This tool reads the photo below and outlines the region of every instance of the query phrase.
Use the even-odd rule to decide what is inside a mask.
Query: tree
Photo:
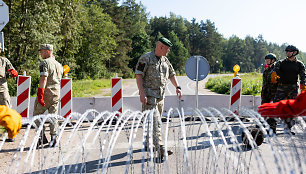
[[[200,27],[204,37],[202,41],[203,42],[201,51],[201,55],[202,55],[207,58],[208,61],[210,65],[211,72],[216,73],[214,72],[218,72],[221,68],[222,59],[221,59],[223,52],[222,47],[222,43],[223,39],[221,34],[218,33],[216,28],[214,24],[209,20],[207,20],[205,24],[202,20]]]
[[[183,41],[180,41],[178,37],[173,30],[169,35],[169,38],[173,44],[173,45],[171,48],[171,50],[168,56],[169,60],[173,66],[174,69],[178,72],[182,74],[185,70],[184,66],[189,56],[188,50],[185,48],[182,42]]]
[[[132,39],[132,51],[129,52],[129,56],[133,59],[129,62],[129,67],[134,70],[135,70],[136,65],[140,56],[145,53],[149,51],[150,51],[151,46],[150,37],[144,32],[138,32]]]
[[[191,55],[200,55],[201,53],[202,48],[202,44],[204,41],[204,33],[200,31],[200,26],[196,21],[195,19],[192,19],[191,23],[187,22],[184,23],[188,26],[187,27],[189,35],[188,41],[189,49],[190,47],[189,51]]]
[[[93,4],[89,4],[83,8],[81,14],[86,17],[81,22],[82,29],[81,38],[81,46],[76,55],[76,62],[78,66],[76,69],[76,74],[78,78],[96,78],[106,76],[110,76],[105,65],[105,62],[115,60],[115,55],[114,50],[117,46],[115,38],[118,31],[115,25],[112,21],[109,15],[103,13],[103,9],[97,5]]]

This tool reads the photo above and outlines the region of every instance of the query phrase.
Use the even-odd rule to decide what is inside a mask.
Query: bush
[[[260,94],[262,87],[262,74],[254,72],[252,73],[247,73],[239,77],[242,79],[242,95],[251,95],[255,96],[256,95],[260,95]],[[221,94],[230,94],[231,80],[234,77],[232,76],[225,76],[221,77],[218,77],[209,79],[205,86],[208,90],[209,89],[214,92]]]
[[[88,97],[93,96],[96,94],[97,94],[101,93],[101,89],[108,88],[112,87],[111,86],[111,80],[109,79],[99,79],[93,80],[87,79],[89,80],[76,80],[72,82],[72,87],[73,97]],[[104,95],[109,96],[111,95],[107,93]]]

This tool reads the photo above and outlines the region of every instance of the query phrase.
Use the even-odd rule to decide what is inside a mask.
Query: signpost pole
[[[199,74],[199,56],[197,56],[196,59],[196,89],[195,93],[196,97],[196,110],[198,107],[198,86],[199,76],[198,78]]]
[[[195,94],[196,97],[195,102],[195,109],[198,109],[199,105],[199,100],[198,96],[199,90],[198,92],[199,81],[203,80],[208,74],[209,72],[209,65],[207,60],[203,57],[198,55],[199,56],[193,56],[188,59],[185,65],[185,70],[187,77],[193,81],[196,81],[196,85]],[[186,121],[198,120],[200,118],[193,117],[196,116],[196,113],[192,113],[194,114],[190,117],[185,118],[185,122]]]
[[[7,5],[1,0],[0,1],[0,30],[1,32],[4,27],[9,21],[9,10]],[[4,52],[4,35],[2,31],[0,34],[0,40],[2,47],[1,45],[2,49],[2,52]]]

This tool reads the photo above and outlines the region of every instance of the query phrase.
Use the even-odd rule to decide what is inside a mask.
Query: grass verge
[[[242,80],[242,95],[254,95],[252,96],[260,95],[262,87],[262,74],[260,73],[253,72],[251,73],[247,73],[243,75],[239,76]],[[225,76],[221,77],[218,77],[209,79],[205,86],[208,90],[209,89],[214,92],[221,94],[230,94],[231,80],[234,77],[232,76]]]
[[[90,97],[101,93],[101,89],[111,88],[111,80],[109,79],[97,79],[95,80],[74,80],[72,84],[72,87],[73,97]],[[106,93],[103,95],[107,96],[110,96],[110,93]]]

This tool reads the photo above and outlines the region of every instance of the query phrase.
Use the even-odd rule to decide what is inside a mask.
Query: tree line
[[[266,41],[261,34],[256,38],[248,36],[242,39],[234,35],[226,39],[222,34],[218,32],[214,22],[208,19],[197,21],[193,19],[189,21],[178,15],[170,13],[169,17],[155,17],[149,18],[149,14],[141,3],[137,3],[133,0],[126,0],[121,4],[116,0],[82,0],[78,1],[72,0],[4,0],[10,11],[10,20],[3,30],[5,37],[5,55],[19,72],[26,71],[30,75],[38,80],[40,56],[38,50],[40,43],[53,43],[56,58],[60,63],[69,65],[71,69],[70,76],[76,79],[83,79],[110,78],[115,72],[125,78],[134,77],[134,70],[138,59],[143,53],[153,50],[156,41],[159,37],[164,36],[170,39],[174,46],[168,56],[178,74],[184,74],[184,64],[191,55],[202,55],[209,61],[211,73],[225,72],[232,71],[232,67],[236,64],[240,65],[242,72],[251,72],[260,70],[264,61],[264,57],[267,53],[271,52],[277,55],[278,59],[285,58],[285,44],[280,45]],[[305,52],[297,56],[302,61],[306,61]]]

